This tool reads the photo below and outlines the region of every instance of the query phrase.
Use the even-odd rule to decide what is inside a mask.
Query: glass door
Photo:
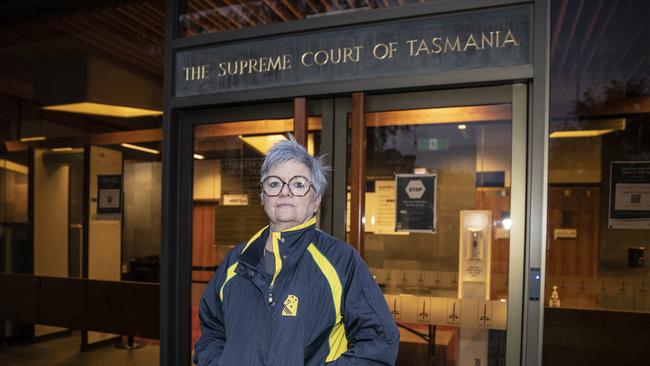
[[[209,112],[198,112],[189,116],[194,125],[193,132],[192,235],[191,315],[192,323],[192,346],[196,343],[200,334],[198,311],[201,297],[210,279],[228,252],[238,244],[247,240],[270,222],[261,204],[260,168],[268,150],[274,143],[288,139],[295,129],[293,103],[278,103],[254,107],[216,109]],[[332,100],[312,101],[308,104],[306,146],[310,154],[328,153],[330,157],[332,134],[330,127],[332,123]],[[324,199],[318,217],[320,227],[327,228],[331,225],[331,191]]]
[[[318,218],[320,228],[339,238],[354,241],[348,233],[353,216],[365,223],[360,250],[363,257],[373,273],[400,328],[401,342],[397,365],[495,365],[519,363],[522,333],[524,274],[526,95],[525,84],[484,88],[365,96],[364,110],[366,146],[362,158],[365,168],[365,184],[354,189],[366,198],[363,212],[349,208],[352,190],[351,169],[356,169],[350,149],[353,140],[349,127],[351,111],[355,110],[354,97],[309,101],[306,122],[308,151],[315,153],[326,153],[333,170]],[[259,169],[269,146],[294,131],[294,104],[288,102],[254,106],[228,107],[183,113],[183,122],[192,126],[193,164],[191,219],[191,310],[191,345],[195,344],[200,333],[197,314],[199,302],[208,281],[228,251],[269,223],[260,204]]]
[[[361,220],[365,226],[359,247],[365,260],[383,291],[391,312],[400,329],[401,337],[398,365],[501,365],[518,363],[522,333],[521,321],[523,293],[525,198],[526,87],[521,85],[477,89],[367,96],[365,104],[365,186],[361,187],[365,200],[365,207]],[[347,233],[354,210],[350,209],[350,192],[348,192]],[[347,146],[353,143],[350,135]]]

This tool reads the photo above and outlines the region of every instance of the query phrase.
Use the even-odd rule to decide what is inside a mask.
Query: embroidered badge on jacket
[[[299,300],[295,295],[288,295],[285,301],[284,300],[284,304],[282,312],[282,316],[297,316],[297,312],[298,308]]]

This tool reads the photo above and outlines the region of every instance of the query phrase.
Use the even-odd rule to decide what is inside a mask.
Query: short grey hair
[[[305,148],[296,141],[293,135],[289,134],[289,140],[281,141],[274,144],[268,152],[263,162],[260,173],[260,182],[264,181],[271,169],[281,163],[291,161],[295,161],[303,164],[309,169],[313,186],[316,194],[318,198],[322,198],[327,188],[327,173],[331,170],[326,161],[325,155],[311,156]]]

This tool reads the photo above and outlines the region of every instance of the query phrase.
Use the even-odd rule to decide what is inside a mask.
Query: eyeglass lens
[[[308,179],[302,176],[295,176],[291,178],[288,182],[284,182],[280,177],[270,176],[265,179],[263,183],[263,189],[265,194],[269,196],[278,196],[282,190],[285,184],[287,185],[291,194],[299,197],[303,196],[307,194],[310,188],[310,183]]]

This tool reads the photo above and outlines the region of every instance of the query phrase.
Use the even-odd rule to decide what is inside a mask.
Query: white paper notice
[[[628,184],[618,183],[615,192],[616,197],[615,202],[615,210],[638,211],[650,211],[650,184]]]

